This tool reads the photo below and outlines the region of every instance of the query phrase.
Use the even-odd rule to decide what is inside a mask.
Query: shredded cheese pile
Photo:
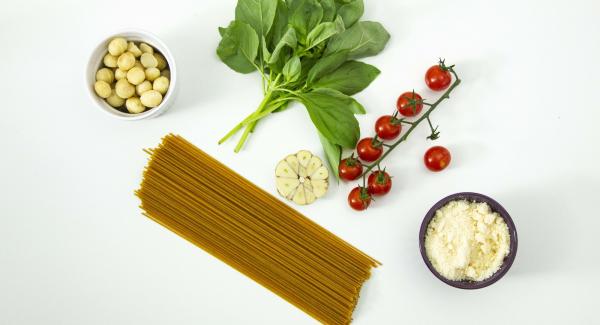
[[[487,203],[471,202],[464,200],[450,202],[436,212],[436,214],[428,226],[425,241],[426,254],[434,267],[442,276],[448,279],[458,281],[464,280],[481,281],[490,277],[499,269],[510,250],[510,237],[507,225],[502,217],[497,213],[492,211]]]

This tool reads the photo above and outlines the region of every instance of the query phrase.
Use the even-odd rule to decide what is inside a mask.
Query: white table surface
[[[322,155],[318,139],[302,105],[261,122],[243,153],[233,154],[234,141],[217,147],[216,140],[260,102],[259,77],[235,74],[216,58],[217,29],[233,17],[235,1],[105,1],[2,1],[0,12],[0,151],[0,324],[314,324],[314,320],[283,300],[140,214],[138,199],[133,196],[147,158],[141,148],[154,147],[167,132],[177,132],[271,193],[275,193],[273,171],[276,162],[287,154],[306,148]],[[422,154],[431,145],[424,125],[385,164],[394,177],[393,194],[377,201],[367,213],[355,213],[346,206],[346,194],[354,184],[333,185],[325,199],[298,210],[383,262],[363,291],[355,317],[355,324],[597,324],[600,259],[598,247],[600,176],[600,106],[597,99],[600,83],[600,2],[593,0],[551,1],[400,1],[368,0],[365,18],[382,22],[393,36],[383,54],[366,60],[383,70],[381,76],[358,97],[370,113],[359,118],[364,134],[370,134],[376,117],[392,111],[398,93],[414,88],[428,98],[435,98],[422,81],[424,72],[440,55],[455,65],[464,82],[434,116],[442,131],[439,143],[453,151],[452,167],[440,174],[429,173],[422,165]],[[423,215],[439,198],[458,191],[475,191],[490,195],[502,203],[514,218],[520,238],[517,260],[506,277],[492,287],[477,291],[462,291],[442,284],[426,269],[418,250],[417,234]],[[103,114],[90,102],[82,79],[90,51],[104,35],[124,27],[137,27],[153,31],[167,43],[176,57],[180,75],[178,100],[168,113],[156,119],[132,123],[119,121]]]

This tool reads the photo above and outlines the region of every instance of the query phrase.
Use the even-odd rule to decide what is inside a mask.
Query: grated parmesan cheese
[[[510,250],[510,237],[507,225],[502,217],[497,213],[492,211],[487,203],[470,202],[465,200],[457,200],[448,203],[436,212],[428,227],[425,239],[425,247],[427,255],[433,266],[441,275],[448,279],[458,281],[464,280],[481,281],[490,277],[499,269]]]

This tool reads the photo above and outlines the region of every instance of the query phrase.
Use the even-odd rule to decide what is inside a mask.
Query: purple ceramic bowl
[[[419,234],[419,243],[421,255],[425,263],[429,269],[438,279],[451,286],[462,289],[478,289],[486,287],[501,279],[511,267],[516,256],[518,241],[516,228],[513,221],[507,211],[495,200],[487,196],[478,193],[466,192],[449,195],[437,202],[426,214],[422,222]],[[427,229],[430,222],[435,215],[436,211],[443,207],[449,202],[456,200],[464,200],[478,202],[484,202],[488,204],[493,212],[497,212],[503,218],[509,229],[510,241],[510,251],[499,270],[490,277],[482,281],[456,281],[447,279],[437,272],[431,263],[427,256],[424,243]]]

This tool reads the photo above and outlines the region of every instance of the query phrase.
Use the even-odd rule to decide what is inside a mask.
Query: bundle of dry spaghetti
[[[141,187],[135,194],[142,200],[141,206],[145,215],[231,266],[320,321],[329,324],[349,324],[362,284],[369,278],[371,269],[381,264],[307,218],[220,163],[178,135],[167,135],[157,149],[146,150],[151,156],[145,171]]]

